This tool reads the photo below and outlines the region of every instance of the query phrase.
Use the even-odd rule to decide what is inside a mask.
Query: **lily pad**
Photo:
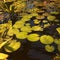
[[[16,37],[19,39],[23,39],[27,38],[27,34],[29,33],[25,32],[18,32],[20,33],[16,34]]]
[[[60,39],[56,39],[55,38],[54,43],[59,44],[60,44]]]
[[[21,47],[21,43],[16,41],[17,40],[12,40],[10,44],[9,44],[4,47],[5,51],[10,53],[17,50]]]
[[[60,51],[60,43],[58,46],[58,51]]]
[[[60,35],[60,27],[59,27],[55,29],[57,30],[57,31]]]
[[[51,14],[55,14],[56,15],[60,13],[58,12],[51,12]]]
[[[29,34],[27,38],[29,40],[27,41],[35,42],[39,40],[39,35],[34,33],[35,34]]]
[[[56,19],[56,18],[57,17],[51,15],[46,18],[50,21],[52,21]]]
[[[1,53],[0,54],[0,60],[3,60],[7,58],[9,56],[7,54]]]
[[[23,26],[21,29],[21,31],[30,33],[31,31],[32,33],[32,30],[30,26]]]
[[[55,48],[53,47],[55,46],[46,45],[45,48],[46,51],[49,52],[53,52]]]
[[[32,29],[34,31],[43,31],[43,28],[38,25],[37,26],[33,26]]]
[[[40,42],[44,44],[52,44],[54,42],[54,38],[49,35],[44,35],[40,37]]]

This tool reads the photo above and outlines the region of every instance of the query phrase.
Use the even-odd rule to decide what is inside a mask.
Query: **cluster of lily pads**
[[[57,49],[60,53],[60,37],[56,38],[58,37],[55,36],[57,32],[58,36],[60,36],[60,23],[59,25],[60,19],[57,18],[59,17],[55,17],[60,15],[60,12],[56,11],[51,11],[50,13],[46,11],[48,10],[45,9],[46,6],[42,6],[42,9],[41,6],[42,5],[39,5],[34,7],[30,9],[28,9],[27,13],[25,10],[25,12],[20,14],[21,18],[17,20],[14,24],[12,24],[12,20],[9,19],[7,23],[1,24],[0,25],[0,50],[3,49],[7,52],[10,53],[15,51],[19,49],[21,46],[22,45],[21,42],[22,41],[26,39],[27,40],[30,42],[35,42],[39,41],[41,44],[45,45],[45,50],[48,52],[54,52],[56,49],[56,47],[51,44],[56,44],[57,45]],[[0,53],[0,59],[7,59],[5,58],[9,56],[2,53]],[[51,27],[53,28],[51,29],[54,29],[55,32],[53,32],[49,33],[50,31],[47,30]],[[58,26],[55,28],[51,26]],[[18,9],[14,11],[17,12],[17,10],[20,10]],[[16,39],[12,37],[14,37],[15,35]],[[24,4],[23,2],[22,6]],[[50,34],[54,33],[53,34],[53,35]],[[15,3],[17,4],[16,1]],[[2,57],[5,56],[4,58]],[[39,6],[40,8],[38,8]],[[49,32],[47,33],[45,32]]]

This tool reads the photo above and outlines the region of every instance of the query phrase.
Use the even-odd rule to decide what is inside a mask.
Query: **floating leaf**
[[[56,15],[60,13],[58,12],[54,11],[56,12],[51,12],[51,14],[55,14]]]
[[[53,47],[55,46],[46,45],[45,48],[46,51],[49,52],[53,52],[55,48]]]
[[[39,24],[41,22],[39,20],[35,19],[34,22],[34,24]]]
[[[12,26],[15,28],[20,28],[24,26],[24,22],[22,21],[19,21],[15,22],[16,23]]]
[[[19,33],[19,29],[15,28],[13,28],[13,34],[18,34]]]
[[[40,37],[40,42],[44,44],[52,44],[54,40],[53,37],[52,37],[48,35],[44,35]]]
[[[51,15],[46,18],[50,21],[52,21],[56,19],[56,18],[57,17]]]
[[[60,35],[60,27],[59,27],[55,29],[57,30],[57,31]]]
[[[44,28],[49,27],[51,25],[48,23],[46,24],[44,24]]]
[[[0,44],[0,49],[6,44],[9,40],[6,41]]]
[[[42,16],[49,16],[50,14],[46,12],[42,14],[44,15]]]
[[[21,29],[21,31],[31,33],[29,32],[33,32],[32,31],[30,26],[23,26]]]
[[[7,35],[12,36],[13,36],[13,31],[12,27],[8,30]]]
[[[16,41],[17,40],[12,40],[10,44],[5,46],[4,48],[6,52],[10,52],[10,53],[17,50],[21,47],[21,43]]]
[[[37,26],[33,26],[32,29],[34,31],[43,31],[43,28],[38,25]]]
[[[59,44],[60,44],[60,39],[56,39],[55,38],[54,43]]]
[[[6,59],[8,56],[7,54],[1,53],[0,54],[0,60]]]
[[[4,2],[12,2],[17,0],[4,0]]]
[[[60,51],[60,44],[56,46],[58,46],[58,51]]]
[[[27,34],[29,33],[25,32],[18,32],[20,33],[16,34],[16,37],[19,39],[23,39],[27,38]]]
[[[29,34],[27,38],[29,40],[27,41],[35,42],[39,40],[39,35],[34,33],[35,34]]]
[[[42,15],[40,15],[35,18],[40,19],[44,19],[46,17]]]

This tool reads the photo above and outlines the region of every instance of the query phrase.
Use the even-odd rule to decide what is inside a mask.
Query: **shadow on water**
[[[44,45],[42,45],[39,41],[34,43],[29,42],[25,40],[25,41],[22,42],[22,46],[21,47],[18,51],[11,53],[9,59],[16,60],[20,60],[18,59],[23,60],[52,60],[52,59],[56,52],[51,53],[47,53],[44,49]],[[25,42],[25,43],[24,44],[24,42]]]

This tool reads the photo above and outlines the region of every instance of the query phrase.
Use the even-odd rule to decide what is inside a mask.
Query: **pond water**
[[[31,43],[32,42],[27,43],[26,40],[22,42],[22,46],[18,51],[11,53],[9,59],[16,60],[20,60],[18,59],[23,60],[53,60],[54,55],[55,57],[56,52],[50,53],[46,52],[44,49],[44,45],[40,44],[39,42]],[[25,43],[24,44],[24,42],[25,42]]]

